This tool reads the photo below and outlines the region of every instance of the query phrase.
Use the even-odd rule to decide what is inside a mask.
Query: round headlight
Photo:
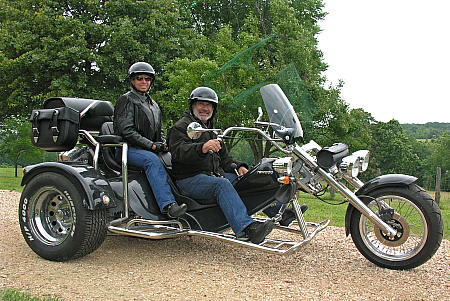
[[[340,165],[340,171],[346,174],[351,177],[357,177],[359,173],[360,169],[360,163],[358,158],[359,157],[352,155],[344,157],[341,162]]]
[[[367,150],[360,150],[355,152],[351,155],[358,157],[358,160],[360,164],[360,171],[362,172],[367,170],[369,162],[370,152]]]

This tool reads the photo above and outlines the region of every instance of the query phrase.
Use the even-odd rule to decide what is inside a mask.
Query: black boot
[[[290,225],[295,218],[295,213],[293,209],[291,208],[287,208],[284,212],[280,221],[279,224],[286,227]],[[301,210],[303,214],[308,208],[308,206],[304,204],[302,205],[301,206]]]
[[[174,202],[165,207],[166,209],[167,215],[171,218],[176,218],[185,214],[187,209],[187,205],[185,204],[178,205],[178,203]]]
[[[245,232],[250,239],[251,243],[259,244],[264,241],[265,237],[273,230],[274,225],[272,221],[273,220],[267,220],[267,221],[263,223],[257,222],[256,221],[251,224],[245,228]]]

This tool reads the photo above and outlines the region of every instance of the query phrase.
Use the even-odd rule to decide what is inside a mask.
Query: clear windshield
[[[299,120],[295,111],[293,107],[280,87],[276,84],[268,84],[270,85],[263,86],[260,90],[267,112],[269,116],[270,122],[278,125],[284,128],[292,128],[294,138],[298,138],[303,137],[303,131]],[[273,125],[272,127],[277,130]]]

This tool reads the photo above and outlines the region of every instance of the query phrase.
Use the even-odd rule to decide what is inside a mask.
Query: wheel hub
[[[63,242],[67,237],[71,229],[74,222],[74,216],[68,200],[61,192],[52,187],[44,187],[40,190],[39,190],[33,198],[35,199],[34,205],[30,207],[30,216],[32,216],[32,221],[31,226],[39,240],[48,245],[57,245]]]
[[[374,225],[374,231],[375,235],[380,242],[388,246],[392,247],[396,247],[401,245],[405,243],[408,238],[410,233],[410,229],[409,225],[405,219],[397,213],[394,213],[391,220],[385,222],[397,230],[397,234],[394,236],[390,236],[386,233],[381,230],[378,226]]]

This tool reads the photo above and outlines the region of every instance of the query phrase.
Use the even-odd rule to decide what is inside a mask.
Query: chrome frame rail
[[[318,233],[328,226],[330,220],[325,220],[319,223],[313,223],[307,222],[304,226],[314,228],[304,237],[304,232],[291,226],[287,227],[276,225],[277,229],[301,235],[304,239],[297,241],[282,240],[267,238],[260,244],[256,244],[246,241],[238,240],[234,235],[223,233],[219,233],[197,230],[184,229],[179,221],[155,221],[143,219],[133,219],[127,222],[125,221],[120,222],[119,220],[114,221],[108,226],[108,230],[113,233],[136,237],[152,239],[160,239],[173,238],[181,236],[198,236],[217,240],[236,245],[259,250],[274,254],[289,254],[294,252],[307,243]],[[132,229],[133,225],[137,225],[138,223],[149,226],[143,230]],[[267,219],[258,219],[262,221]],[[115,224],[121,224],[120,226]]]
[[[156,239],[161,239],[172,238],[188,234],[189,230],[183,228],[182,224],[178,221],[175,220],[171,221],[157,221],[138,218],[127,221],[122,218],[111,222],[107,229],[111,232],[117,234],[130,236],[143,238]],[[140,230],[133,229],[133,227],[139,228],[141,224]],[[117,224],[121,224],[120,226]]]
[[[127,161],[128,145],[126,142],[115,144],[105,144],[101,145],[88,131],[84,130],[79,130],[79,134],[84,136],[95,148],[93,160],[93,166],[95,170],[98,170],[98,162],[100,151],[100,146],[109,147],[122,147],[122,157],[121,172],[123,187],[123,193],[124,207],[125,215],[122,217],[109,223],[110,226],[121,222],[129,218],[129,210],[128,187],[128,165]]]

